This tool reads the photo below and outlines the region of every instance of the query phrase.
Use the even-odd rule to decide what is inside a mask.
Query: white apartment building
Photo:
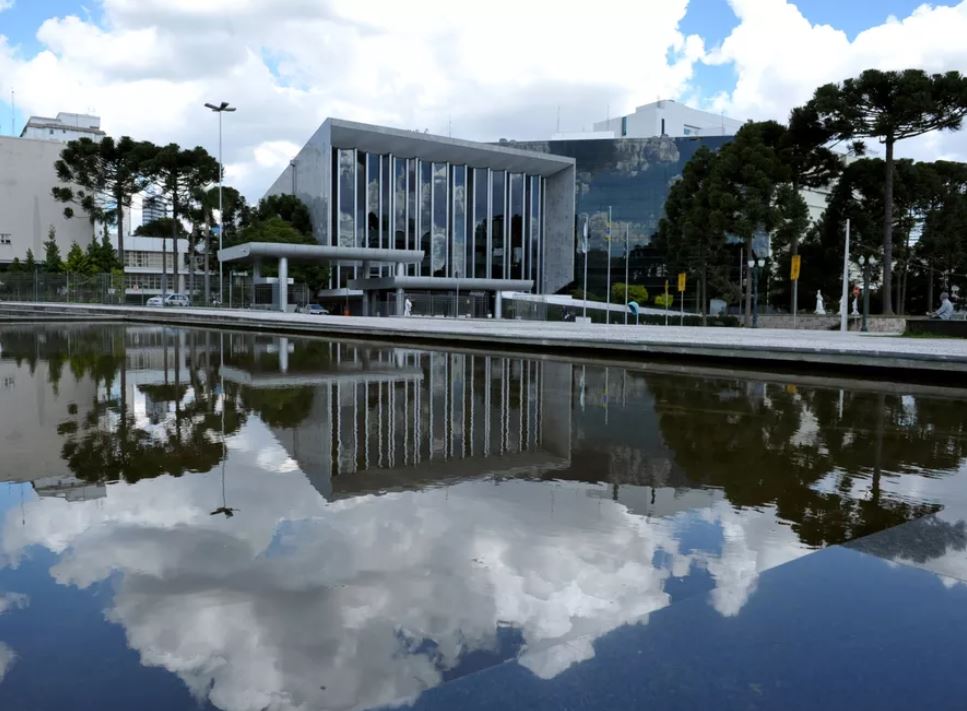
[[[4,136],[0,138],[0,264],[8,264],[18,257],[22,262],[29,248],[37,260],[42,260],[44,255],[43,243],[47,240],[50,228],[54,227],[57,243],[64,257],[74,241],[86,248],[94,236],[95,230],[85,214],[77,208],[75,218],[67,219],[64,215],[65,204],[53,199],[51,189],[59,184],[54,166],[63,148],[61,142]]]
[[[645,138],[661,136],[680,137],[728,136],[736,134],[744,122],[717,114],[692,108],[673,100],[660,100],[637,107],[632,114],[608,119],[594,124],[594,132],[611,132],[615,138]]]
[[[105,135],[100,126],[100,117],[86,114],[59,112],[54,118],[39,116],[31,116],[26,123],[20,135],[21,138],[61,142],[65,143],[69,141],[85,137],[99,142]]]

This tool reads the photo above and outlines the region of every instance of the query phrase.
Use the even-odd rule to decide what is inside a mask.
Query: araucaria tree
[[[61,157],[55,164],[57,175],[62,185],[53,187],[52,194],[57,200],[69,204],[64,211],[66,218],[74,217],[74,210],[70,204],[76,205],[87,214],[93,226],[98,220],[117,224],[118,233],[117,248],[119,261],[124,264],[124,210],[130,206],[132,196],[142,191],[150,181],[145,168],[146,162],[158,150],[151,143],[139,142],[125,136],[116,141],[110,137],[104,137],[99,143],[87,138],[70,141],[61,153]]]
[[[892,288],[894,204],[894,148],[898,141],[942,129],[958,130],[967,111],[967,79],[956,71],[929,75],[917,68],[901,71],[866,70],[859,77],[820,87],[804,108],[813,116],[820,129],[827,132],[832,140],[854,141],[861,147],[863,139],[876,138],[885,146],[885,177],[883,187],[882,239],[883,243],[883,314],[893,314]]]
[[[191,149],[182,149],[176,144],[169,144],[158,150],[147,165],[147,170],[170,201],[171,213],[170,227],[175,257],[174,264],[174,276],[177,284],[178,269],[177,242],[179,220],[192,215],[192,202],[204,186],[216,181],[218,177],[218,163],[205,149],[198,147]],[[194,264],[194,243],[190,250],[191,265]],[[194,271],[192,267],[191,274],[193,283]],[[194,290],[194,283],[189,288]]]

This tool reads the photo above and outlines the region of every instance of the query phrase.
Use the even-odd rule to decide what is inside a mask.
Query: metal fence
[[[85,275],[70,273],[22,273],[0,272],[0,301],[24,301],[29,302],[145,305],[152,296],[160,295],[160,288],[146,288],[151,283],[141,275],[123,274],[107,274]],[[274,285],[256,285],[253,292],[251,276],[243,275],[226,276],[220,290],[217,276],[210,281],[210,307],[267,309],[272,307]],[[289,304],[300,307],[310,301],[310,291],[305,284],[289,285]],[[187,289],[189,282],[186,277],[186,294],[195,306],[205,306],[204,280],[196,276],[194,290]],[[173,278],[169,277],[172,287],[167,289],[167,293],[177,293]]]

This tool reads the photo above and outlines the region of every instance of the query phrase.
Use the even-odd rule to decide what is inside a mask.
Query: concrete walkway
[[[0,310],[52,314],[122,317],[133,321],[357,338],[374,339],[391,344],[430,343],[477,348],[542,350],[574,354],[619,356],[629,360],[648,359],[767,362],[790,368],[801,366],[885,371],[912,371],[945,373],[959,380],[967,376],[967,340],[905,338],[893,336],[798,330],[605,325],[552,322],[426,318],[375,318],[332,316],[323,317],[273,312],[220,309],[187,309],[55,304],[6,303],[0,305]]]

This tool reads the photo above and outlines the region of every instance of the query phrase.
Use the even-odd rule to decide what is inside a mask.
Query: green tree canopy
[[[118,228],[118,252],[120,260],[124,262],[124,210],[131,205],[132,196],[143,191],[150,181],[147,164],[157,151],[157,147],[148,142],[138,142],[125,135],[116,142],[110,135],[97,142],[83,138],[68,142],[55,165],[56,173],[61,185],[52,188],[52,195],[59,201],[67,203],[64,212],[66,218],[74,217],[74,205],[86,213],[92,225],[98,221],[116,224]]]
[[[71,245],[64,263],[64,268],[68,273],[77,274],[87,274],[91,272],[91,265],[85,252],[76,241]]]
[[[133,233],[138,236],[165,237],[170,237],[174,231],[180,237],[186,237],[188,232],[180,221],[174,220],[170,217],[161,217],[138,226]]]
[[[883,285],[883,313],[892,314],[893,249],[895,160],[894,151],[896,142],[937,130],[960,128],[967,111],[967,79],[957,71],[928,75],[923,70],[883,71],[870,69],[857,77],[819,87],[805,109],[814,119],[813,123],[828,134],[832,140],[853,141],[857,149],[862,149],[864,139],[875,138],[884,144],[885,152],[883,191],[883,215],[881,220],[884,274]]]
[[[44,243],[45,253],[44,270],[49,273],[60,273],[65,269],[62,261],[59,247],[56,242],[56,236],[55,229],[51,226],[48,233],[48,239]],[[27,255],[32,257],[32,254]]]

